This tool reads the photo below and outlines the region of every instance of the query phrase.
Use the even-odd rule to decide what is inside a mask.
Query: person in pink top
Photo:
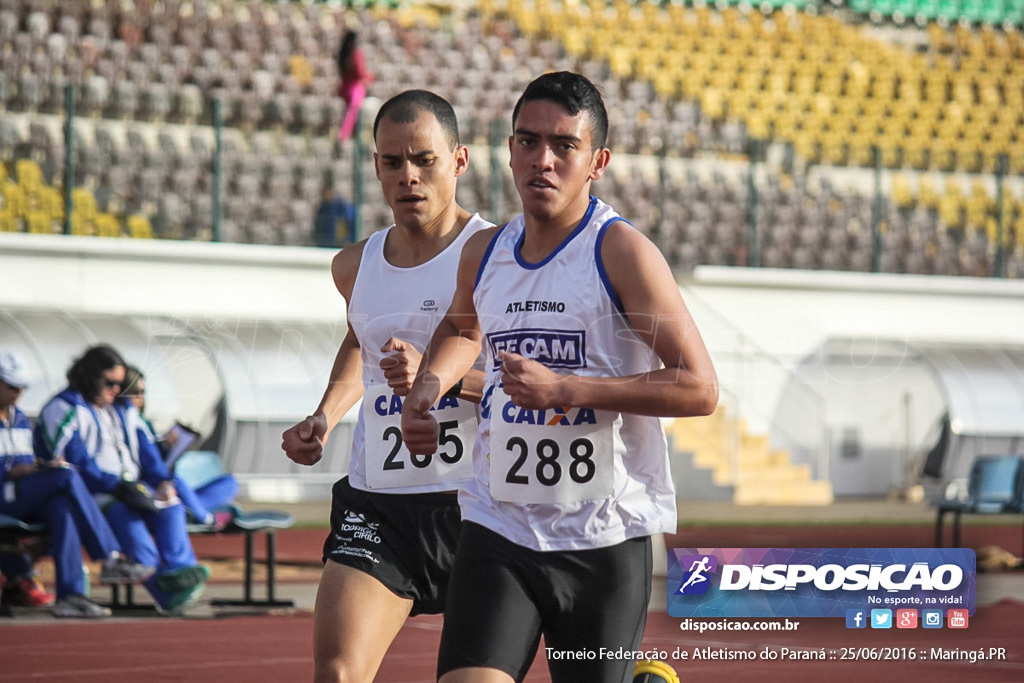
[[[352,137],[358,122],[359,113],[366,96],[368,86],[373,82],[374,77],[367,67],[364,53],[357,45],[357,33],[353,30],[348,30],[343,38],[338,55],[338,67],[341,80],[339,88],[339,94],[346,104],[346,110],[338,134],[338,141],[342,142]]]

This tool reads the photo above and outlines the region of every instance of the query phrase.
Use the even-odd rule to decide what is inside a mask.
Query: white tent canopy
[[[1000,347],[962,347],[918,344],[914,347],[931,369],[943,390],[947,406],[952,432],[961,435],[967,435],[1019,437],[1024,436],[1024,349]]]

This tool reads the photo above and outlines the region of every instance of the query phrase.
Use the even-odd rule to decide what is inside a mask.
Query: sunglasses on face
[[[117,380],[113,380],[105,378],[101,378],[101,385],[106,388],[120,388],[124,382]]]

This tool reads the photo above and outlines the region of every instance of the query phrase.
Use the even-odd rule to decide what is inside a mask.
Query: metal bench
[[[210,600],[213,606],[286,607],[293,607],[295,601],[276,599],[276,531],[294,526],[295,517],[288,513],[272,510],[259,510],[245,513],[236,507],[231,520],[225,527],[219,530],[209,525],[191,524],[187,526],[189,534],[211,534],[218,533],[228,535],[244,534],[245,538],[243,596],[241,600],[221,599]],[[265,600],[253,598],[254,568],[256,562],[254,550],[254,537],[259,534],[264,534],[266,541],[266,561],[267,571]],[[113,607],[134,607],[133,585],[127,584],[125,588],[125,601],[121,603],[119,586],[111,585],[111,603]]]

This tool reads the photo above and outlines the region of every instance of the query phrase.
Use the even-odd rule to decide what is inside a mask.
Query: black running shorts
[[[414,600],[411,615],[443,612],[445,596],[461,525],[457,496],[454,492],[415,494],[387,494],[364,491],[350,487],[347,476],[334,484],[331,517],[331,531],[324,544],[324,561],[331,561],[360,570],[374,577],[398,596]]]
[[[613,654],[639,650],[652,588],[652,550],[650,537],[635,538],[610,547],[578,551],[540,552],[519,546],[475,523],[465,522],[452,575],[438,662],[438,676],[463,667],[486,667],[498,669],[522,682],[532,662],[543,633],[546,648],[553,654],[547,659],[553,683],[620,683],[631,680],[635,660]]]

